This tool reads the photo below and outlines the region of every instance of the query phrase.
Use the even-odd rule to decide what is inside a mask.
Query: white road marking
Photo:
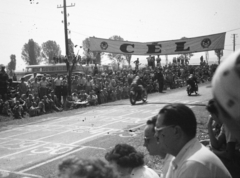
[[[25,173],[22,173],[13,171],[3,170],[0,169],[0,172],[4,172],[16,174],[24,176],[29,176],[38,178],[42,178],[42,176]]]
[[[24,169],[18,172],[23,173],[29,171],[33,169],[41,166],[51,162],[57,160],[73,153],[77,152],[86,148],[87,147],[82,147],[80,148],[67,153],[53,158],[43,162],[35,165],[31,167]]]

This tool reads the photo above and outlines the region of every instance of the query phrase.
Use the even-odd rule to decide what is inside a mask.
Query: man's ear
[[[180,137],[182,134],[182,130],[180,126],[175,126],[174,129],[174,135],[178,137]]]

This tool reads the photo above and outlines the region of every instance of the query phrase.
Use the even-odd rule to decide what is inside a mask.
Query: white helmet
[[[231,117],[235,119],[239,122],[240,122],[240,50],[238,50],[227,58],[220,64],[215,73],[212,80],[212,89],[214,97],[218,100],[219,103]]]

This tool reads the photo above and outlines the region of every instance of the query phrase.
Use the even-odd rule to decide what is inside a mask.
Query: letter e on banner
[[[147,44],[148,48],[147,54],[156,53],[161,53],[161,49],[162,45],[157,43],[153,43],[151,44]]]

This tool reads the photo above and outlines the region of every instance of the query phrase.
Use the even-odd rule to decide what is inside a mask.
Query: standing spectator
[[[155,131],[155,136],[159,143],[168,154],[175,156],[171,163],[165,178],[173,178],[177,177],[182,178],[196,178],[200,177],[213,178],[229,178],[232,176],[230,174],[219,158],[207,148],[204,146],[197,140],[196,135],[197,123],[196,118],[192,110],[183,104],[169,104],[162,108],[159,112],[156,124]]]
[[[157,60],[156,58],[157,66],[157,67],[161,67],[161,57],[160,59],[159,55],[157,55]]]
[[[132,82],[134,77],[132,70],[130,70],[128,75],[127,76],[128,81],[128,85],[131,85]]]
[[[68,94],[68,87],[66,78],[64,77],[62,82],[61,85],[61,95],[63,98],[63,106],[64,110],[68,109],[66,107],[66,101]]]
[[[37,77],[33,80],[35,80],[31,85],[32,91],[32,93],[35,97],[36,95],[39,96],[39,87],[38,78]]]
[[[15,73],[13,75],[13,81],[17,81],[17,77]]]
[[[83,90],[85,90],[86,80],[86,79],[82,73],[81,73],[79,78],[78,81],[78,91]]]
[[[138,59],[134,61],[135,65],[135,70],[138,70],[139,68],[139,64],[140,66],[139,62],[139,58],[136,58]]]
[[[26,94],[28,90],[28,87],[26,83],[25,84],[25,79],[23,78],[21,78],[21,83],[19,85],[19,91],[20,97],[22,94]]]
[[[58,75],[56,79],[54,81],[55,89],[55,93],[57,97],[59,102],[61,102],[61,86],[62,80],[60,79],[60,75]]]
[[[155,69],[155,56],[152,56],[151,59],[152,69]]]
[[[40,90],[40,97],[42,100],[43,96],[44,96],[48,94],[48,90],[47,85],[48,87],[48,81],[47,83],[46,78],[44,75],[42,78],[42,81],[40,81],[40,86],[39,84]]]
[[[2,66],[0,74],[0,96],[1,94],[4,101],[7,99],[5,94],[7,93],[8,81],[9,78],[8,75],[5,70],[5,66]]]
[[[159,85],[159,93],[162,93],[163,91],[163,84],[164,80],[162,72],[162,69],[160,68],[158,68],[156,73],[155,74],[155,81],[156,79]]]
[[[78,76],[75,76],[71,83],[72,84],[71,88],[72,92],[77,92],[78,78]]]

